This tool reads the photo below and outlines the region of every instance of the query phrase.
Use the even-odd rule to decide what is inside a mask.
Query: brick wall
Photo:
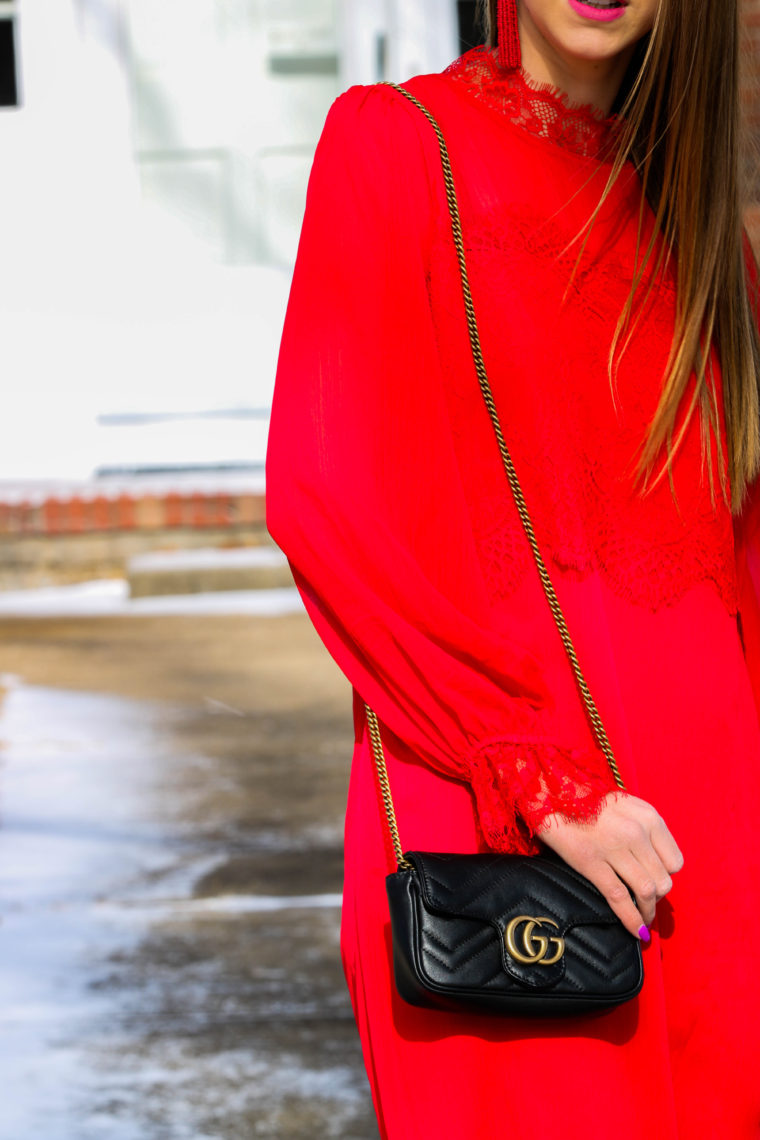
[[[22,535],[71,535],[115,531],[157,531],[188,528],[199,529],[237,528],[264,525],[264,495],[252,493],[198,493],[184,494],[168,492],[163,494],[122,494],[112,498],[96,495],[68,495],[64,498],[48,497],[39,502],[23,501],[0,504],[0,539]]]
[[[760,0],[742,0],[744,8],[744,18],[748,39],[748,56],[749,72],[754,71],[754,81],[756,88],[760,81]],[[760,108],[756,105],[755,109],[756,117],[760,114]]]
[[[127,563],[132,556],[154,550],[176,550],[215,547],[257,546],[270,543],[265,527],[264,495],[253,492],[183,492],[123,493],[107,498],[88,489],[78,492],[0,502],[0,590],[63,583],[72,583],[106,577],[124,577]]]

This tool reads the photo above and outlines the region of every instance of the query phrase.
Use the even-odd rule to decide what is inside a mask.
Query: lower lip
[[[579,0],[568,0],[571,7],[575,12],[584,17],[591,20],[604,22],[608,22],[616,20],[620,18],[625,14],[626,6],[601,9],[579,2]]]

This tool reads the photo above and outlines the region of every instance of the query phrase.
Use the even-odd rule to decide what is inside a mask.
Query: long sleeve
[[[490,608],[453,447],[427,282],[429,248],[436,223],[441,223],[440,166],[434,136],[420,114],[389,88],[353,88],[333,105],[316,154],[279,360],[267,459],[267,520],[270,533],[287,556],[311,620],[336,662],[383,723],[425,763],[471,785],[486,842],[500,850],[533,850],[531,836],[549,811],[591,819],[613,783],[605,762],[590,738],[566,741],[558,731],[539,657],[499,629]]]

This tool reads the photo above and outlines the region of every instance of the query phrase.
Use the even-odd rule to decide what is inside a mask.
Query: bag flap
[[[506,855],[487,853],[474,855],[416,852],[407,852],[404,856],[416,869],[426,906],[441,915],[460,915],[492,924],[504,930],[511,917],[518,914],[543,915],[555,921],[563,934],[573,926],[585,924],[610,925],[620,922],[600,892],[587,880],[558,857]]]

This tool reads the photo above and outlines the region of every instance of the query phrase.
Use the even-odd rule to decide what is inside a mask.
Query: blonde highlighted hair
[[[614,387],[615,363],[633,331],[643,273],[653,281],[669,256],[676,257],[678,292],[674,339],[657,409],[640,450],[636,474],[646,489],[664,444],[665,458],[653,486],[667,473],[672,485],[672,458],[697,407],[700,415],[703,455],[707,457],[711,490],[714,482],[710,435],[715,439],[722,496],[729,503],[726,470],[731,489],[730,506],[735,515],[740,512],[748,487],[760,470],[760,342],[758,336],[758,279],[756,262],[744,232],[743,217],[749,197],[749,136],[742,126],[740,87],[740,0],[661,0],[653,31],[638,47],[615,105],[622,119],[610,180],[591,219],[590,226],[626,162],[632,161],[640,174],[642,190],[640,223],[648,202],[656,221],[653,237],[640,248],[633,285],[610,348],[610,380]],[[721,368],[728,455],[722,456],[711,346],[716,349]],[[495,45],[497,0],[480,0],[487,41]],[[674,434],[680,404],[693,374],[697,375],[694,394],[678,433]]]

